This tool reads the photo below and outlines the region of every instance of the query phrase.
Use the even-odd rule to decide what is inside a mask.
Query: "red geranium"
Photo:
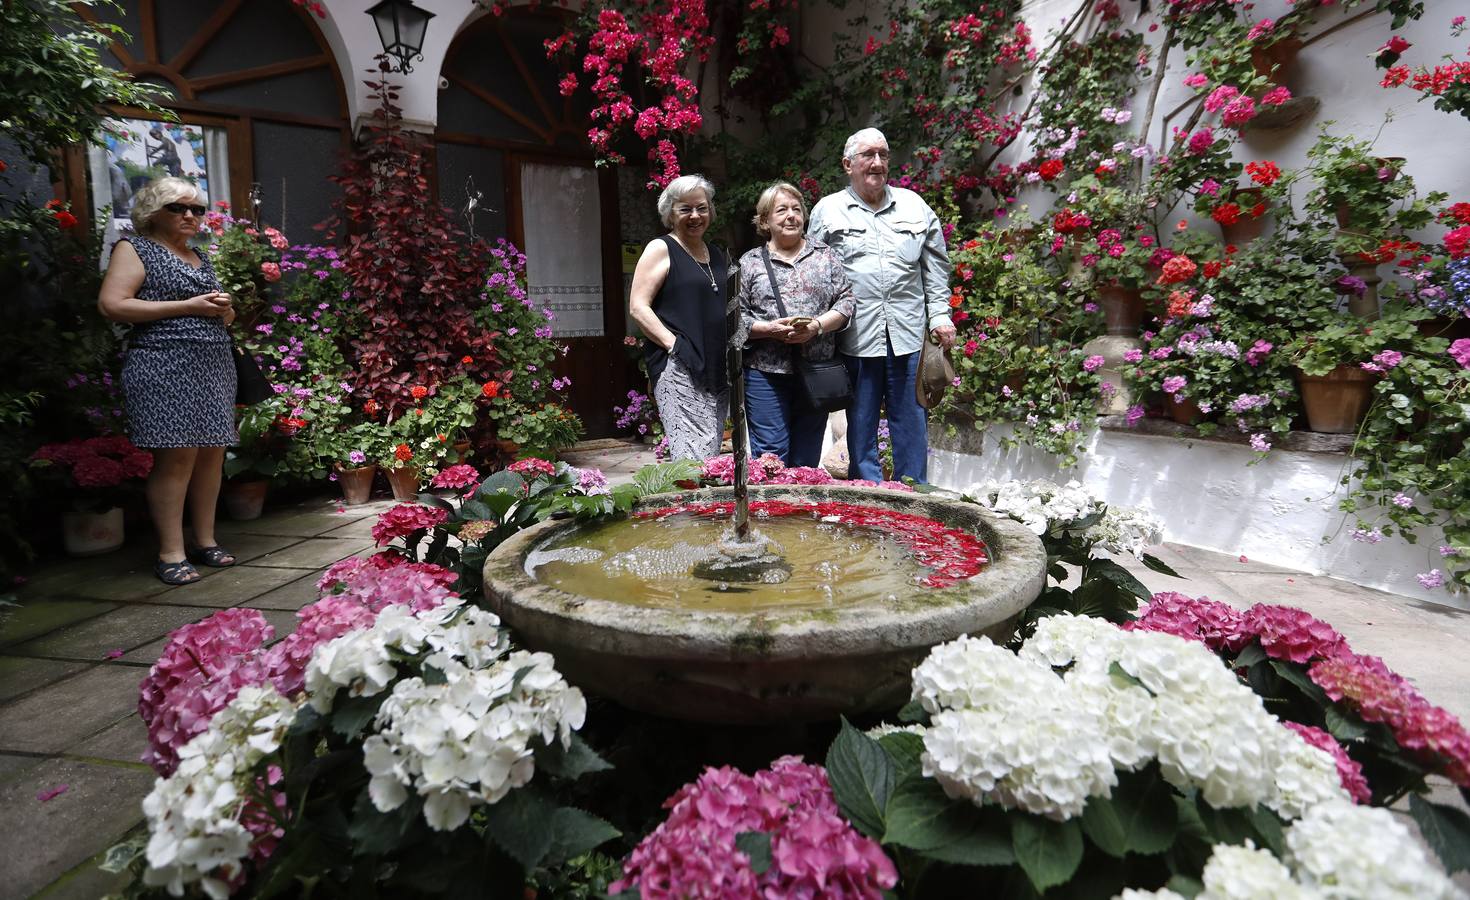
[[[394,456],[398,461],[407,462],[411,460],[413,455],[411,448],[405,443],[400,443],[395,447]]]
[[[1161,273],[1156,282],[1161,285],[1179,283],[1187,280],[1196,274],[1198,267],[1191,259],[1181,254],[1172,257],[1163,264]]]
[[[461,358],[461,363],[464,365],[469,365],[473,364],[474,360],[472,356],[466,355]]]
[[[1253,162],[1245,164],[1245,172],[1251,176],[1251,180],[1256,184],[1264,186],[1269,186],[1273,184],[1280,178],[1281,170],[1274,162],[1267,161]]]
[[[487,398],[493,398],[498,396],[501,386],[499,382],[491,380],[482,385],[482,395]]]
[[[1452,259],[1459,259],[1470,256],[1470,225],[1463,225],[1445,234],[1444,243],[1445,247]]]
[[[1043,181],[1049,181],[1053,180],[1061,174],[1065,167],[1064,163],[1058,159],[1049,159],[1040,164],[1038,168],[1038,174]]]
[[[1087,214],[1073,212],[1069,207],[1053,216],[1053,227],[1059,234],[1069,234],[1089,228],[1093,222]]]
[[[1203,276],[1208,279],[1213,279],[1219,276],[1223,268],[1223,264],[1219,261],[1213,260],[1205,263],[1203,267]]]
[[[1440,221],[1451,220],[1461,225],[1470,225],[1470,202],[1457,202],[1448,207],[1445,211],[1440,214]]]
[[[1239,206],[1231,201],[1215,206],[1211,212],[1211,217],[1221,225],[1235,225],[1239,220],[1241,211]]]
[[[415,385],[410,388],[410,395],[416,400],[420,400],[427,396],[428,392],[427,388],[421,385]]]

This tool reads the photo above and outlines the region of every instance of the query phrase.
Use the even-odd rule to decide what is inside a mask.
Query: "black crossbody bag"
[[[853,400],[853,393],[846,364],[835,358],[825,361],[815,361],[807,359],[799,346],[793,348],[796,371],[808,404],[813,409],[828,413],[848,408]],[[781,295],[767,247],[763,243],[761,253],[780,318],[789,317]]]
[[[273,395],[273,389],[256,362],[253,356],[236,344],[233,349],[234,362],[237,378],[237,394],[235,399],[236,405],[253,405],[264,401]]]

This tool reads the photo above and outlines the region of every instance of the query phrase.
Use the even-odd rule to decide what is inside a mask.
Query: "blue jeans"
[[[828,415],[808,407],[797,375],[768,373],[751,368],[745,368],[748,427],[752,457],[771,452],[788,466],[818,467]]]
[[[847,412],[847,441],[851,478],[879,481],[884,477],[879,457],[877,432],[881,411],[885,409],[893,452],[893,476],[896,481],[908,476],[919,482],[925,482],[927,473],[927,412],[917,404],[915,389],[919,352],[895,356],[889,344],[886,357],[862,357],[844,356],[854,389],[854,402]]]

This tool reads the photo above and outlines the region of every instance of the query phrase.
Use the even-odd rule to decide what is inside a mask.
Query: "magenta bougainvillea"
[[[609,887],[613,894],[636,887],[644,898],[714,898],[783,897],[879,898],[897,883],[897,870],[877,843],[854,830],[841,815],[822,767],[805,764],[798,756],[778,758],[769,768],[750,777],[731,767],[708,768],[698,780],[681,788],[663,805],[671,811],[667,820],[637,846],[624,866],[624,877]],[[750,857],[736,846],[736,836],[752,831],[770,835],[771,863],[760,875],[753,870]]]

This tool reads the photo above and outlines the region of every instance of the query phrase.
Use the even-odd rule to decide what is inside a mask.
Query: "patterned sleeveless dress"
[[[121,379],[131,441],[140,448],[225,447],[237,442],[234,407],[237,386],[231,338],[222,320],[216,317],[179,316],[133,325]],[[221,289],[209,259],[200,253],[201,265],[196,269],[167,248],[143,236],[131,236],[123,239],[131,244],[143,263],[146,275],[136,297],[149,301],[173,301]]]

